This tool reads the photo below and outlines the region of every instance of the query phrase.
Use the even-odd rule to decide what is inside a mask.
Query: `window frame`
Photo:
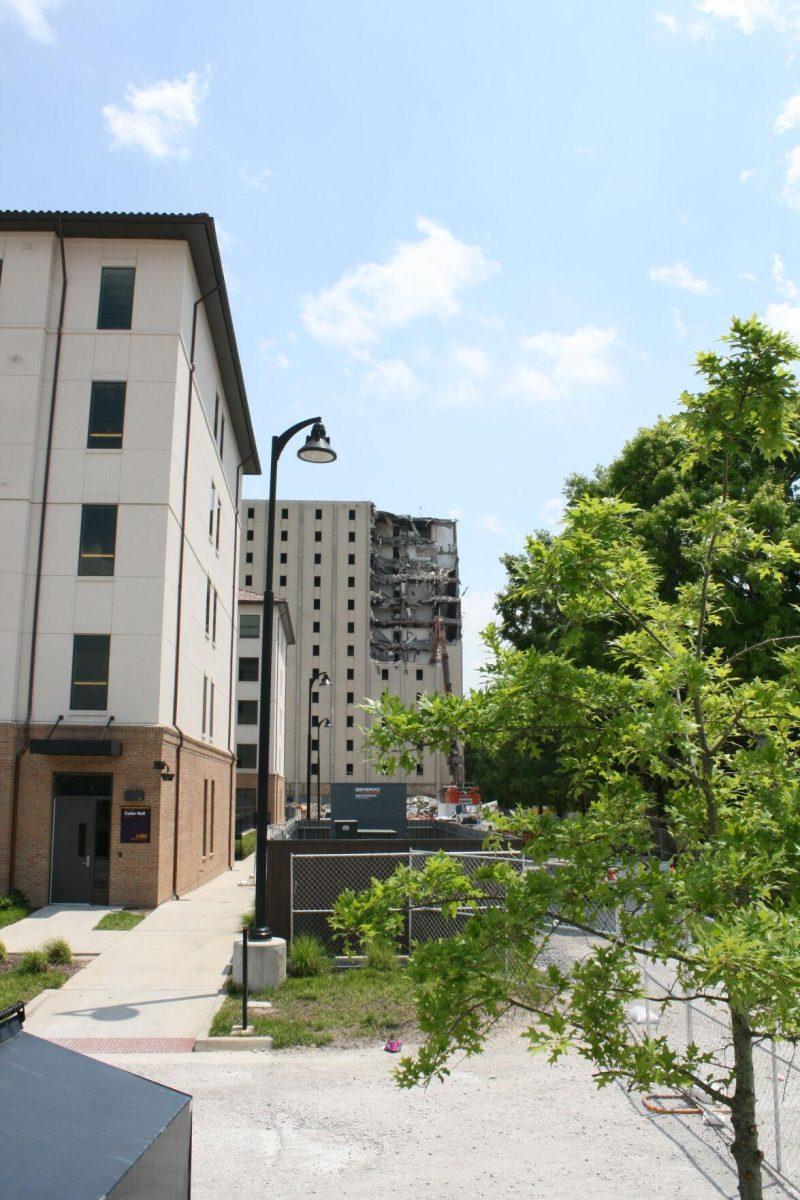
[[[81,504],[81,520],[79,534],[79,541],[77,575],[84,578],[113,578],[115,571],[118,517],[118,504]],[[86,533],[87,519],[90,515],[101,511],[113,512],[113,535],[110,542],[111,548],[110,552],[102,549],[94,551],[84,547]],[[95,560],[110,561],[110,570],[88,570],[82,569],[87,562]]]
[[[70,682],[69,708],[71,712],[106,712],[108,708],[108,694],[110,674],[110,634],[83,634],[73,634],[73,647]],[[97,643],[104,642],[105,646],[105,680],[80,680],[75,677],[78,669],[79,643],[83,643],[83,649],[87,652],[90,648],[86,644],[89,638]],[[75,691],[76,687],[104,687],[103,704],[77,704],[78,695]]]
[[[92,450],[121,450],[123,446],[124,426],[127,386],[127,381],[93,380],[90,387],[89,412],[86,448]],[[102,430],[93,433],[93,424],[99,424],[97,410],[104,399],[108,401],[109,389],[121,389],[117,398],[120,404],[119,421],[119,433]],[[100,444],[93,444],[92,438],[101,439]],[[115,445],[109,444],[111,439],[118,439]],[[108,395],[103,398],[103,391],[108,391]]]
[[[106,265],[101,267],[101,272],[98,299],[97,322],[96,328],[99,330],[128,331],[132,329],[132,320],[136,283],[136,266]],[[129,306],[129,311],[126,318],[127,323],[110,323],[101,320],[104,314],[104,300],[109,301],[105,291],[106,280],[110,280],[113,273],[118,276],[123,272],[131,279]]]

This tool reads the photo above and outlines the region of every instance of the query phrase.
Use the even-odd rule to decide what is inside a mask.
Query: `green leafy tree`
[[[745,580],[763,597],[790,595],[799,569],[795,525],[765,521],[755,495],[772,495],[764,464],[773,463],[779,481],[798,452],[800,397],[791,367],[800,351],[754,319],[733,321],[725,352],[698,355],[704,390],[683,396],[671,469],[678,484],[702,474],[704,485],[680,518],[681,578],[667,582],[664,564],[641,531],[641,513],[632,502],[579,489],[558,537],[530,539],[514,573],[515,603],[556,613],[563,634],[516,649],[489,630],[493,662],[487,689],[464,698],[432,697],[410,712],[389,696],[373,706],[372,751],[385,770],[412,766],[421,745],[444,750],[454,737],[491,751],[510,737],[535,755],[554,737],[573,792],[596,797],[588,810],[562,822],[531,810],[514,813],[503,828],[526,837],[534,868],[519,872],[502,863],[470,877],[434,864],[413,879],[408,872],[360,897],[350,893],[337,918],[348,937],[387,932],[410,889],[472,914],[456,937],[416,947],[411,966],[425,1043],[398,1071],[405,1086],[444,1074],[454,1051],[478,1052],[494,1020],[514,1006],[529,1014],[529,1045],[556,1059],[572,1046],[595,1065],[598,1085],[622,1079],[635,1089],[692,1087],[731,1111],[740,1197],[762,1200],[762,1174],[754,1089],[753,1044],[762,1037],[796,1040],[800,1031],[800,805],[798,801],[798,736],[800,732],[800,642],[769,618],[766,600],[734,648],[725,638],[732,614],[743,602]],[[684,999],[706,999],[727,1009],[733,1060],[631,1030],[628,1009],[644,995],[637,955],[643,951],[674,969]],[[535,974],[555,918],[587,930],[592,950],[581,961]],[[676,850],[668,871],[651,853],[653,810],[659,809]],[[502,887],[504,903],[482,909],[472,892],[477,879]],[[609,934],[594,914],[618,906],[619,927]],[[586,662],[582,650],[594,638],[603,652]]]

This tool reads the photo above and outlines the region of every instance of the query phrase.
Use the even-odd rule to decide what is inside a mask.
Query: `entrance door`
[[[54,801],[51,902],[104,904],[108,897],[110,776],[57,776]]]

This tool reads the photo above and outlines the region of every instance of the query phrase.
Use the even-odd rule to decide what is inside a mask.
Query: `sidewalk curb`
[[[222,1036],[197,1039],[194,1046],[194,1052],[234,1051],[267,1051],[272,1049],[273,1040],[271,1036],[252,1036],[240,1035],[238,1036]]]

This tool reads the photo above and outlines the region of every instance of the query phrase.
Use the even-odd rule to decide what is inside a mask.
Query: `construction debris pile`
[[[405,516],[376,510],[373,517],[371,563],[371,657],[382,662],[409,662],[428,661],[434,651],[436,617],[448,643],[461,639],[461,618],[455,524],[454,520]]]

